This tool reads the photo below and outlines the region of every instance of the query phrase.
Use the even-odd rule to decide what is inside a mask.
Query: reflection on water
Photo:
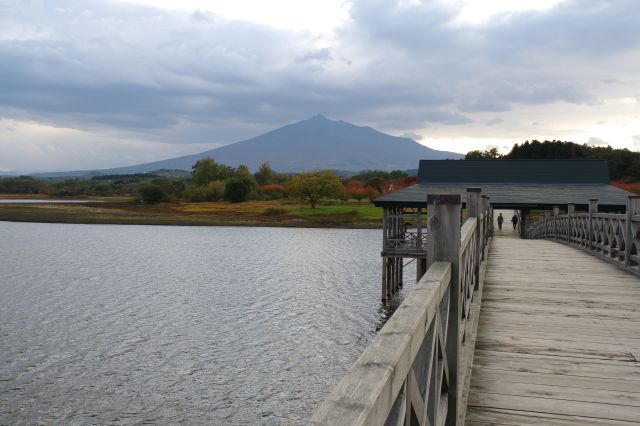
[[[379,303],[381,231],[311,229],[30,224],[0,222],[0,420],[0,424],[66,423],[168,423],[303,424],[371,340],[399,299],[385,307]],[[416,270],[411,263],[405,272],[405,282],[413,283]]]

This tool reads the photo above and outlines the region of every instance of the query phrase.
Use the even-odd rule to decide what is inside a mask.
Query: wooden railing
[[[384,250],[396,250],[423,251],[426,249],[427,233],[407,231],[401,234],[392,236],[385,239],[384,244]]]
[[[560,215],[554,209],[554,215],[543,219],[532,225],[528,231],[528,238],[541,238],[558,240],[585,249],[622,267],[640,275],[640,257],[638,251],[640,247],[640,196],[629,196],[625,214],[597,213],[597,200],[590,200],[589,213],[575,213],[570,205],[569,213]]]
[[[473,355],[473,332],[476,328],[482,289],[481,258],[486,257],[490,236],[485,227],[490,216],[487,202],[481,201],[479,190],[469,192],[467,206],[468,218],[461,227],[461,195],[428,195],[427,210],[429,237],[427,244],[428,269],[400,306],[387,322],[376,337],[312,417],[311,423],[318,425],[452,425],[463,424],[466,398],[463,388],[468,385]]]

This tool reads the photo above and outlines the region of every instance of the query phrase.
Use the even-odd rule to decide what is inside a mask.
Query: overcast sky
[[[640,6],[637,0],[435,1],[401,0],[189,0],[0,0],[0,170],[58,170],[124,166],[197,152],[245,139],[319,113],[331,118],[369,126],[391,134],[409,136],[432,148],[461,152],[495,146],[506,153],[514,143],[530,139],[556,139],[640,149]]]

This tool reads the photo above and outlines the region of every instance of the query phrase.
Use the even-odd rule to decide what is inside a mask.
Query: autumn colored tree
[[[375,189],[370,187],[369,187],[365,190],[367,190],[367,198],[368,198],[370,202],[372,202],[377,198],[381,196],[381,193]]]
[[[327,171],[316,171],[318,172],[302,173],[294,176],[288,184],[288,190],[290,194],[301,199],[309,202],[312,208],[316,207],[318,201],[324,198],[340,198],[344,193],[344,188],[338,177],[333,172]]]
[[[362,199],[367,198],[369,192],[367,188],[360,187],[356,187],[350,186],[352,187],[346,187],[345,190],[348,197],[351,198],[358,200],[358,204],[360,204]]]
[[[381,193],[385,192],[386,183],[385,179],[384,179],[380,177],[373,177],[367,180],[367,187],[371,187],[375,189]]]
[[[258,187],[258,193],[267,199],[271,200],[284,198],[286,194],[286,191],[283,185],[277,184],[268,184]]]

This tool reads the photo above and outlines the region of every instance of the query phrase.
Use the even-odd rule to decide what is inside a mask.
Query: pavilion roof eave
[[[466,189],[472,187],[482,188],[482,193],[490,197],[491,203],[495,208],[511,208],[550,209],[556,206],[564,206],[573,201],[578,209],[585,208],[588,204],[589,199],[596,198],[603,209],[613,210],[625,208],[628,196],[633,194],[610,185],[598,184],[546,184],[472,183],[447,183],[429,184],[420,183],[403,189],[403,190],[380,197],[374,201],[374,206],[391,208],[396,207],[417,208],[426,206],[426,193],[461,193],[463,204],[466,200]]]

